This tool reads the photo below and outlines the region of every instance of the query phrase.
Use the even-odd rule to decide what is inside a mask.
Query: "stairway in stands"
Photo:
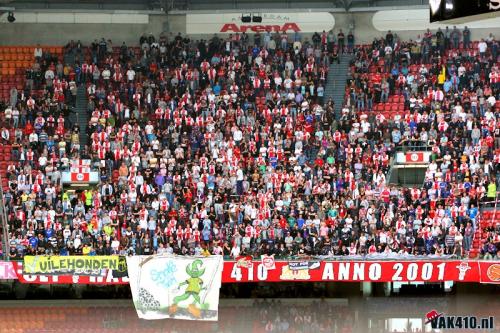
[[[498,212],[496,207],[481,208],[481,212],[477,219],[476,230],[473,237],[473,242],[469,257],[472,258],[477,258],[481,252],[485,242],[488,237],[488,231],[487,229],[491,230],[495,228],[500,224],[500,212]]]
[[[0,146],[0,170],[1,184],[4,192],[8,190],[7,168],[9,164],[11,160],[11,156],[12,146],[9,144],[3,144],[1,145]]]
[[[65,52],[64,55],[64,62],[65,64],[69,64],[70,66],[74,66],[75,62],[75,54],[72,52]]]
[[[85,85],[81,84],[78,88],[77,92],[76,101],[76,106],[73,113],[71,113],[70,119],[72,123],[78,125],[80,129],[80,145],[83,146],[89,144],[89,139],[87,131],[87,127],[89,120],[89,115],[87,109],[88,100],[87,98]]]
[[[337,118],[340,116],[340,112],[344,103],[346,87],[346,82],[350,75],[350,68],[349,64],[352,59],[352,55],[346,54],[342,54],[340,64],[336,62],[330,64],[328,75],[328,79],[327,83],[325,87],[325,102],[327,102],[331,97],[335,103],[335,108]]]

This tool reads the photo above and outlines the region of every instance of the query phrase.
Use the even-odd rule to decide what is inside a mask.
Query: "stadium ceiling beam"
[[[7,5],[14,1],[12,0],[0,0],[0,14],[2,14],[6,12],[11,12],[15,10],[15,8],[13,7],[7,7],[2,5]]]
[[[181,8],[185,8],[187,3],[187,0],[183,1],[171,0],[159,0],[157,1],[161,2],[165,12],[167,13],[179,7]]]
[[[334,0],[333,3],[335,7],[339,7],[339,6],[345,9],[346,13],[351,8],[353,0]]]
[[[0,15],[4,13],[11,12],[15,11],[15,8],[14,7],[10,7],[0,6]]]

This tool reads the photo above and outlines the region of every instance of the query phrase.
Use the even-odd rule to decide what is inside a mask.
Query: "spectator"
[[[40,48],[40,44],[37,44],[37,46],[34,50],[34,56],[37,61],[39,61],[41,59],[43,55],[43,51],[41,47]]]
[[[477,62],[477,49],[465,56],[456,49],[442,50],[431,30],[422,38],[406,42],[391,33],[367,46],[354,47],[346,96],[336,120],[334,103],[323,104],[330,57],[335,59],[337,50],[325,50],[325,37],[312,42],[294,35],[293,52],[287,52],[282,35],[264,34],[265,48],[257,43],[245,51],[240,34],[221,40],[217,35],[208,41],[194,41],[181,34],[158,42],[151,35],[141,39],[141,47],[101,48],[96,41],[80,65],[81,81],[55,75],[57,61],[41,62],[32,67],[45,74],[44,94],[38,96],[29,92],[5,113],[11,118],[5,125],[14,156],[19,156],[9,168],[8,181],[10,236],[15,244],[27,243],[18,247],[18,256],[40,253],[63,254],[149,254],[153,253],[202,254],[222,252],[227,256],[274,254],[278,256],[339,255],[467,255],[476,226],[478,203],[495,198],[498,159],[496,109],[498,93],[497,68],[490,46]],[[432,154],[422,188],[397,188],[386,183],[396,151],[410,146],[427,147]],[[101,176],[98,186],[71,194],[62,187],[61,176],[75,160],[91,160],[91,168]],[[89,95],[87,128],[72,127],[64,118],[76,87],[80,81]],[[379,112],[380,105],[388,102],[399,111]],[[16,108],[19,112],[18,130],[10,132]],[[496,247],[498,231],[490,229],[489,243]],[[88,146],[79,141],[83,135],[90,137]],[[488,247],[484,254],[497,253]]]
[[[337,35],[338,46],[339,52],[343,54],[344,53],[345,37],[344,33],[343,33],[342,29],[340,29],[338,34]]]
[[[461,34],[457,27],[455,25],[450,35],[451,39],[453,42],[453,48],[458,49],[459,47],[460,36]]]
[[[348,53],[352,53],[353,51],[355,41],[354,40],[354,35],[352,31],[349,31],[347,38],[348,52]]]
[[[462,33],[463,38],[463,42],[464,48],[470,48],[471,44],[471,38],[470,31],[466,25]]]

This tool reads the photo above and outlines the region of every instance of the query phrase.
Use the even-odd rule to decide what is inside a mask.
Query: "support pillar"
[[[387,282],[383,284],[384,295],[387,297],[391,296],[392,288],[392,284],[391,282]]]
[[[373,290],[372,282],[363,282],[362,281],[361,286],[362,293],[364,297],[368,297],[372,296],[372,288]]]

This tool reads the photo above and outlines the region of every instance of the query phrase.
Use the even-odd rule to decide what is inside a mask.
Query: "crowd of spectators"
[[[294,333],[333,332],[337,333],[366,332],[380,332],[373,329],[367,331],[368,326],[362,327],[363,321],[355,322],[355,310],[347,304],[341,304],[320,299],[302,300],[297,305],[285,299],[239,300],[222,300],[219,304],[217,322],[184,320],[146,320],[138,318],[135,309],[127,303],[121,302],[103,302],[93,299],[77,306],[65,305],[46,305],[32,301],[31,307],[1,307],[0,316],[4,318],[13,318],[18,320],[10,319],[10,327],[22,327],[17,330],[23,332],[28,331],[34,333],[59,332],[65,332],[69,331],[78,333],[87,332],[103,333],[113,331],[128,333],[140,331],[146,333],[150,333],[166,331],[171,332],[194,332],[198,331],[214,333],[249,332],[263,332],[270,333],[289,332]],[[24,319],[19,310],[34,311],[29,320]]]
[[[384,39],[375,39],[371,45],[357,49],[352,71],[345,111],[341,118],[350,124],[351,134],[356,137],[358,128],[369,135],[365,138],[369,146],[374,146],[367,124],[375,124],[378,132],[375,143],[382,137],[386,149],[393,153],[399,147],[414,147],[431,150],[430,161],[422,188],[410,188],[403,193],[397,188],[380,188],[381,198],[389,204],[390,223],[402,238],[413,230],[414,244],[421,249],[419,253],[467,254],[471,248],[474,233],[478,226],[478,204],[483,201],[496,202],[496,187],[498,183],[499,144],[498,104],[499,72],[497,59],[498,53],[498,44],[492,35],[487,39],[473,44],[470,40],[470,31],[467,27],[461,32],[455,26],[451,31],[438,29],[434,34],[429,30],[415,40],[402,41],[389,30]],[[389,95],[403,95],[405,113],[397,112],[387,119],[383,113],[363,112],[372,108],[374,102],[387,102]],[[485,258],[498,257],[499,229],[498,225],[487,229],[488,235],[481,251]],[[403,199],[390,205],[392,197]],[[381,172],[384,183],[386,172]]]
[[[352,310],[349,306],[345,306],[330,304],[323,300],[318,302],[315,301],[307,305],[296,306],[284,304],[279,300],[264,300],[255,302],[252,309],[254,317],[261,321],[256,326],[265,332],[288,332],[291,330],[297,332],[336,332],[347,333],[354,332],[360,329],[354,319],[354,314]]]
[[[14,259],[27,254],[116,254],[127,255],[156,253],[246,255],[275,254],[279,257],[318,255],[364,255],[378,253],[406,255],[468,255],[477,223],[479,201],[496,198],[496,170],[500,155],[496,150],[498,134],[496,99],[500,88],[497,61],[497,43],[493,37],[472,48],[456,48],[453,32],[429,32],[413,41],[404,42],[390,32],[370,45],[355,46],[352,32],[345,38],[343,32],[316,34],[310,39],[298,33],[235,34],[196,41],[180,35],[141,36],[139,49],[102,40],[85,47],[78,41],[67,44],[66,53],[75,56],[75,65],[64,64],[42,53],[28,73],[27,88],[5,109],[5,129],[14,128],[14,138],[1,138],[12,145],[12,159],[8,167],[8,187],[4,195],[10,223],[10,256]],[[432,147],[432,154],[423,189],[387,186],[386,177],[397,147],[409,143]],[[344,105],[338,106],[324,98],[329,66],[345,54],[352,54],[352,71]],[[91,160],[92,168],[100,172],[99,184],[74,193],[61,185],[62,174],[74,160]],[[89,125],[84,129],[70,123],[67,116],[75,102],[78,85],[84,85],[88,98]],[[392,94],[404,95],[405,113],[391,119],[372,111],[374,103],[384,102]],[[499,229],[491,228],[484,255],[498,257]],[[89,145],[80,144],[80,132],[88,134]],[[30,89],[44,89],[41,97],[30,94]],[[370,71],[377,64],[377,76]]]

